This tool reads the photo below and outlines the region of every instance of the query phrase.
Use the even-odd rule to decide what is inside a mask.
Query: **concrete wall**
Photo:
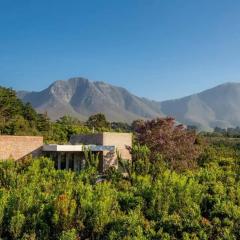
[[[132,145],[132,134],[128,133],[120,133],[107,132],[103,133],[103,145],[107,146],[110,145],[116,146],[115,147],[115,151],[114,153],[106,152],[104,150],[103,155],[104,153],[103,169],[106,170],[109,166],[113,166],[118,167],[117,155],[118,156],[119,154],[121,158],[125,160],[131,160],[131,155],[128,150],[127,147],[131,147]]]
[[[111,145],[115,146],[116,150],[121,156],[124,160],[125,159],[131,160],[131,155],[127,149],[126,147],[132,147],[132,134],[130,133],[118,133],[108,132],[104,132],[103,135],[103,146],[104,144],[106,146]]]
[[[87,145],[90,144],[99,145],[103,145],[103,135],[102,133],[98,133],[96,134],[86,134],[72,135],[70,138],[70,143],[74,145],[81,144]]]
[[[41,149],[43,145],[43,137],[39,136],[12,136],[0,135],[0,160],[5,160],[10,158],[16,160],[22,159],[28,155],[36,156],[40,154],[41,154]]]
[[[72,144],[91,144],[109,146],[115,146],[115,152],[104,151],[103,154],[103,170],[107,169],[110,166],[116,166],[116,168],[118,164],[117,161],[117,154],[118,154],[123,158],[121,159],[131,160],[131,155],[128,150],[126,146],[131,147],[132,145],[132,134],[130,133],[119,133],[109,132],[106,132],[102,133],[83,135],[75,135],[71,137],[70,142]]]

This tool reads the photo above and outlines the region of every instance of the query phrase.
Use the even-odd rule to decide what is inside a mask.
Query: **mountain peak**
[[[50,87],[53,86],[60,86],[64,85],[62,86],[69,85],[75,85],[75,86],[79,84],[85,84],[91,82],[88,79],[80,77],[74,77],[72,78],[71,78],[67,80],[57,80],[53,82],[50,86]]]
[[[126,89],[114,86],[101,81],[97,81],[93,82],[85,78],[75,77],[65,81],[63,80],[58,80],[53,83],[46,89],[40,92],[36,92],[20,94],[18,96],[25,101],[31,102],[38,112],[43,112],[47,111],[49,115],[52,119],[56,119],[64,115],[73,115],[79,118],[83,116],[86,118],[91,115],[100,112],[104,113],[110,121],[115,121],[130,122],[136,119],[143,118],[152,118],[160,116],[159,108],[148,105],[147,101],[137,97],[128,92]]]
[[[189,125],[194,125],[204,129],[211,129],[217,126],[225,128],[230,127],[240,126],[240,112],[239,108],[240,102],[240,83],[236,82],[228,82],[217,86],[199,93],[178,99],[161,102],[153,101],[135,96],[123,88],[114,86],[101,81],[91,81],[85,78],[79,77],[75,77],[65,81],[62,80],[56,81],[46,89],[40,92],[21,92],[17,95],[27,102],[31,102],[38,112],[43,112],[47,111],[49,115],[52,119],[56,119],[64,115],[72,115],[83,120],[89,116],[96,113],[101,112],[105,114],[109,120],[114,121],[130,122],[136,119],[147,119],[164,116],[170,116],[175,117],[177,121]]]

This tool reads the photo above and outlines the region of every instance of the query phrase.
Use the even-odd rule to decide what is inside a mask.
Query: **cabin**
[[[0,159],[3,160],[9,159],[20,160],[30,155],[34,157],[41,156],[47,156],[53,160],[57,169],[64,169],[78,171],[85,168],[87,154],[90,153],[98,157],[99,161],[99,172],[103,172],[111,166],[118,167],[118,156],[125,160],[131,160],[131,155],[128,148],[132,146],[132,133],[125,133],[103,132],[105,133],[88,134],[72,135],[68,144],[43,144],[43,137],[39,136],[8,136],[0,135]]]

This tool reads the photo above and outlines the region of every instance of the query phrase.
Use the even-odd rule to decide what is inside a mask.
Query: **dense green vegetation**
[[[11,135],[15,134],[24,135],[28,134],[35,135],[41,131],[47,130],[48,123],[45,115],[41,114],[37,114],[30,104],[25,104],[16,97],[16,92],[11,89],[0,87],[0,130],[1,134],[11,134]]]
[[[108,131],[131,131],[131,127],[126,123],[108,122],[103,114],[99,113],[89,117],[89,119],[84,123],[77,119],[73,118],[69,116],[64,116],[56,121],[54,122],[49,120],[47,113],[43,114],[40,114],[35,111],[29,103],[24,103],[18,99],[14,90],[2,87],[0,87],[0,134],[15,135],[43,135],[46,142],[50,142],[65,143],[69,141],[69,137],[73,134],[84,133]]]
[[[240,239],[240,151],[239,142],[233,141],[225,135],[207,134],[197,134],[194,130],[188,131],[181,125],[177,126],[172,118],[160,119],[149,121],[135,121],[131,127],[123,123],[109,123],[103,114],[92,115],[85,124],[78,120],[65,116],[55,122],[51,122],[45,114],[37,114],[29,104],[24,104],[16,98],[15,92],[10,89],[0,88],[0,101],[1,133],[6,134],[23,134],[44,135],[46,141],[66,142],[71,134],[83,132],[114,130],[134,131],[134,144],[131,150],[133,160],[129,162],[119,158],[119,169],[111,168],[104,173],[105,181],[98,182],[97,159],[90,158],[84,170],[79,173],[65,170],[56,170],[52,161],[46,158],[26,159],[20,162],[6,161],[0,161],[0,239],[50,239],[73,240],[82,239],[143,240],[148,239],[153,240],[200,239],[204,240],[211,239],[217,240],[224,239]]]
[[[234,128],[230,128],[224,129],[217,127],[215,127],[214,132],[215,135],[218,136],[236,137],[238,137],[239,139],[240,135],[240,128],[238,127]]]
[[[6,239],[153,239],[240,239],[240,184],[239,151],[233,148],[216,146],[207,148],[198,158],[198,168],[181,172],[172,171],[160,158],[157,163],[160,167],[156,169],[156,163],[149,160],[150,152],[146,146],[136,145],[133,149],[133,164],[123,164],[131,174],[124,178],[116,169],[109,169],[106,173],[107,181],[96,184],[97,171],[93,164],[79,174],[70,171],[62,170],[55,170],[52,161],[44,158],[30,160],[20,163],[15,163],[11,161],[1,162],[0,167],[0,237]]]

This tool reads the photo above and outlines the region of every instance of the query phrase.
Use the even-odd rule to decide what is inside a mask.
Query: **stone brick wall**
[[[36,156],[40,154],[41,154],[41,149],[43,145],[43,137],[39,136],[12,136],[0,135],[0,160],[5,160],[10,158],[15,160],[19,160],[29,155]]]

